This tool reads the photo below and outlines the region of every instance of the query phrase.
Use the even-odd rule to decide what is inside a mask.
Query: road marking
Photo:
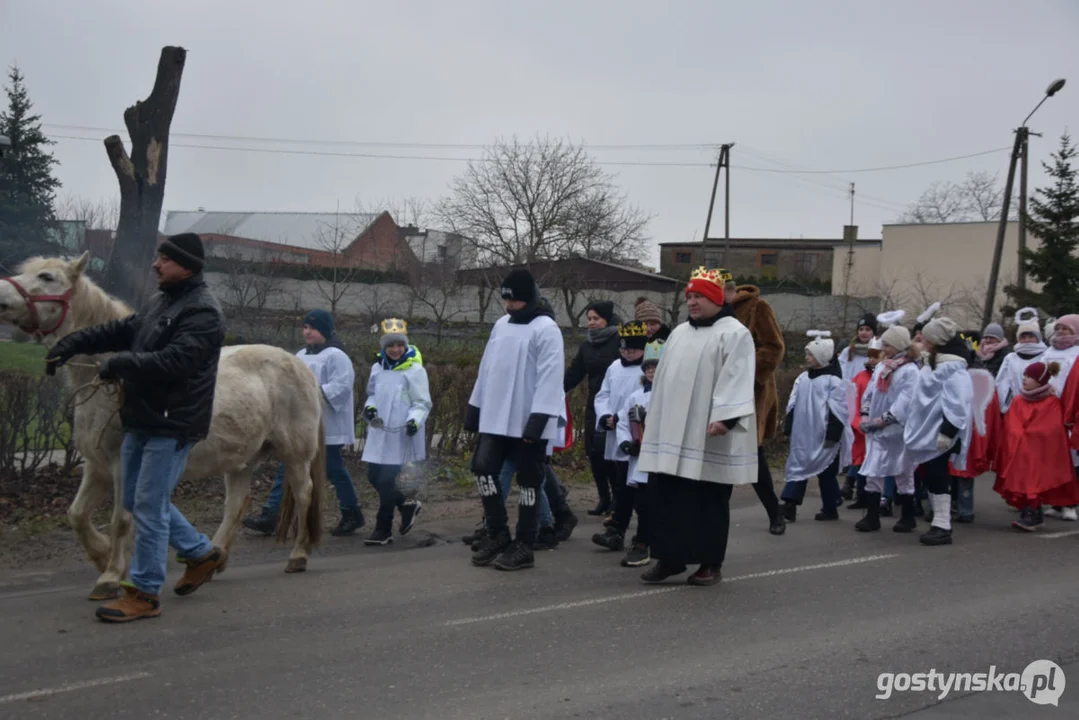
[[[1079,535],[1079,530],[1075,530],[1071,531],[1063,531],[1050,533],[1036,534],[1036,537],[1043,539],[1054,539],[1071,536]]]
[[[147,678],[153,675],[147,672],[138,672],[131,674],[61,685],[53,688],[49,688],[2,696],[0,696],[0,704],[45,697],[57,694]]]
[[[61,587],[48,588],[10,592],[0,592],[0,601],[50,594],[63,593],[77,591],[85,586],[70,585]]]
[[[506,612],[484,616],[458,619],[445,622],[444,626],[451,627],[478,623],[596,605],[662,594],[692,588],[687,583],[677,585],[668,585],[647,590],[540,607]],[[722,579],[722,584],[829,568],[844,567],[895,558],[899,554],[882,554],[804,566],[766,571]]]

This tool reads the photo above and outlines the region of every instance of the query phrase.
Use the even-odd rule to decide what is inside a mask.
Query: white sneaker
[[[1042,507],[1044,517],[1059,518],[1061,517],[1061,511],[1057,510],[1051,506],[1046,505]]]
[[[1072,507],[1067,507],[1062,509],[1061,515],[1061,519],[1067,521],[1077,521],[1079,517],[1077,514],[1076,508]]]

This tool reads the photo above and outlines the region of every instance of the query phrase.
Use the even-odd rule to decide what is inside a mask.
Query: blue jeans
[[[178,446],[177,439],[129,432],[124,435],[121,451],[122,505],[134,515],[135,534],[134,551],[130,568],[130,578],[135,587],[148,594],[157,595],[165,582],[169,544],[177,550],[179,557],[186,559],[200,558],[212,551],[213,546],[209,538],[195,529],[171,502],[171,495],[184,471],[193,443]]]
[[[380,500],[376,520],[376,529],[391,530],[394,510],[401,507],[406,501],[404,494],[398,489],[396,481],[402,466],[368,463],[368,481],[378,493]]]
[[[959,478],[955,478],[957,501],[957,516],[962,517],[969,517],[974,515],[973,478]]]
[[[337,494],[340,508],[346,510],[358,508],[358,498],[350,475],[345,467],[341,451],[343,445],[326,445],[326,463],[327,475]],[[279,463],[275,480],[264,508],[268,514],[276,515],[282,502],[284,478],[284,463]]]
[[[822,510],[827,513],[835,512],[835,509],[842,505],[842,500],[837,480],[839,460],[838,454],[836,459],[824,470],[818,474],[818,479],[822,502]],[[781,496],[781,501],[799,506],[802,504],[808,484],[808,479],[804,481],[793,482],[789,481],[785,483]]]
[[[547,481],[546,476],[539,489],[539,527],[554,527],[553,515],[546,495],[545,488]],[[499,480],[504,501],[509,496],[512,480],[516,472],[516,461],[512,458],[508,458],[504,461]]]

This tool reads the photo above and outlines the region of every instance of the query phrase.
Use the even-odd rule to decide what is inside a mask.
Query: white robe
[[[549,417],[541,438],[550,441],[556,439],[564,426],[565,401],[563,377],[565,363],[563,338],[557,323],[548,316],[539,316],[527,324],[511,324],[509,315],[504,315],[495,324],[484,352],[469,404],[480,409],[479,433],[521,438],[531,414],[543,414]]]
[[[868,359],[868,355],[859,355],[853,354],[849,345],[841,351],[838,361],[841,369],[843,379],[849,381],[853,381],[854,377],[864,368]]]
[[[629,418],[629,412],[634,406],[639,406],[647,410],[651,396],[651,390],[647,390],[639,384],[637,389],[629,395],[618,414],[618,420],[616,430],[616,439],[619,446],[624,442],[633,442],[632,430]],[[639,457],[629,456],[628,464],[627,485],[634,486],[648,484],[648,475],[639,470]],[[645,425],[647,428],[648,417]]]
[[[914,466],[907,456],[903,435],[903,428],[919,373],[917,365],[908,362],[893,372],[887,392],[880,392],[876,386],[879,377],[884,368],[883,362],[878,365],[863,396],[862,408],[870,420],[877,420],[890,411],[898,422],[866,434],[866,456],[858,474],[868,477],[883,477],[907,474]]]
[[[808,372],[803,372],[796,380],[789,399],[786,412],[794,414],[784,479],[788,482],[800,482],[816,476],[828,468],[837,457],[845,444],[849,447],[853,439],[847,399],[847,381],[830,374],[822,374],[810,380]],[[843,424],[843,436],[830,448],[825,446],[827,426],[829,415],[833,415]]]
[[[955,470],[965,470],[972,430],[973,384],[965,361],[955,356],[940,355],[936,371],[927,365],[920,370],[904,425],[904,441],[907,447],[907,455],[914,465],[923,464],[953,450],[954,444],[947,450],[941,450],[937,443],[945,419],[959,430],[956,439],[961,443],[960,451],[951,462]]]
[[[403,465],[410,462],[418,462],[426,459],[425,423],[432,406],[427,373],[421,364],[415,362],[403,370],[395,369],[387,370],[379,363],[372,367],[367,387],[368,398],[364,407],[375,407],[385,426],[381,428],[369,427],[362,457],[363,462],[388,465]],[[420,428],[416,435],[409,437],[404,428],[409,420],[414,420]]]
[[[638,466],[640,472],[665,474],[693,480],[726,484],[751,484],[757,480],[757,430],[754,398],[755,350],[750,332],[733,317],[723,317],[708,327],[695,328],[687,322],[678,326],[667,341],[654,379],[652,395]],[[726,435],[711,437],[706,433],[710,423],[738,419]]]
[[[1079,346],[1060,350],[1050,346],[1040,357],[1040,361],[1047,365],[1052,362],[1058,363],[1060,367],[1059,373],[1055,377],[1051,378],[1049,383],[1057,397],[1062,397],[1064,387],[1071,369],[1079,355]]]
[[[1048,350],[1036,356],[1026,359],[1014,352],[1007,355],[1001,365],[996,378],[996,385],[999,405],[1002,413],[1006,413],[1011,403],[1021,393],[1023,373],[1030,364],[1043,360]]]
[[[326,445],[355,445],[355,428],[354,401],[353,395],[355,378],[355,371],[351,360],[345,352],[335,347],[326,347],[316,354],[309,354],[305,347],[295,353],[309,368],[318,380],[322,393],[322,415],[324,426]]]
[[[630,457],[620,450],[616,431],[600,424],[605,415],[618,416],[618,422],[621,422],[621,409],[627,398],[636,390],[640,389],[643,376],[641,364],[624,365],[620,359],[613,362],[607,369],[601,387],[594,400],[594,407],[597,420],[597,429],[606,432],[604,459],[608,461],[627,462]]]

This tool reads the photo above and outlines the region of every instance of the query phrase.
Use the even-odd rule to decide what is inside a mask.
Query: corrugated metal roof
[[[186,232],[227,235],[315,250],[330,251],[335,248],[339,251],[344,249],[377,218],[377,214],[353,213],[245,212],[168,211],[163,233],[170,235]]]

